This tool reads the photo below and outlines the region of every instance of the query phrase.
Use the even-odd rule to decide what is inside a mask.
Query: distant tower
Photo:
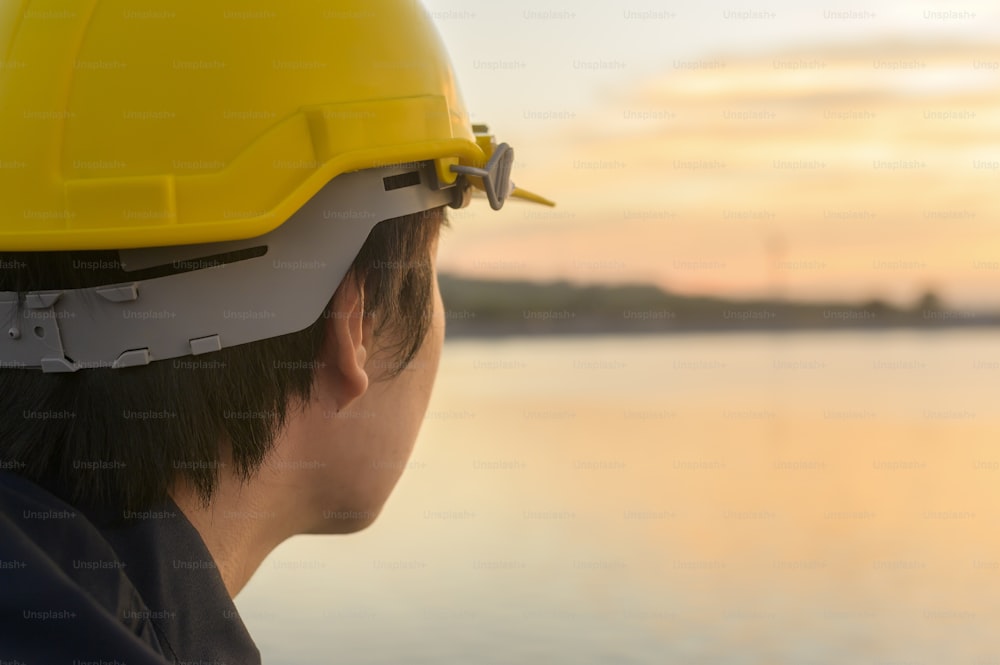
[[[776,300],[782,300],[785,296],[785,272],[782,267],[787,251],[787,243],[783,232],[774,230],[768,233],[764,239],[765,251],[767,256],[768,274],[767,284],[770,298]]]

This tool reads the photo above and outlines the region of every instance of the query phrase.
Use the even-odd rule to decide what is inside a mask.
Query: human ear
[[[364,296],[364,284],[356,279],[354,275],[348,273],[335,293],[329,310],[322,356],[325,362],[318,371],[336,403],[336,410],[340,410],[365,393],[369,383],[369,377],[365,367],[372,342],[372,318],[365,315]]]

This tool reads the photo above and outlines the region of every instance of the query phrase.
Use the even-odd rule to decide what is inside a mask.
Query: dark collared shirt
[[[197,532],[172,500],[139,516],[80,511],[34,483],[7,472],[0,472],[0,662],[28,665],[72,665],[95,662],[108,665],[255,665],[260,663],[260,655],[237,612],[211,556]]]

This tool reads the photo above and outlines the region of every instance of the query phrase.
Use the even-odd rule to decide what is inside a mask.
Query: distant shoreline
[[[1000,317],[987,321],[926,325],[905,324],[824,326],[820,325],[724,326],[681,326],[660,328],[650,327],[625,327],[609,325],[581,326],[523,326],[515,324],[471,324],[447,320],[447,338],[489,338],[527,336],[573,336],[638,335],[735,334],[754,332],[782,334],[789,333],[833,332],[884,332],[908,330],[923,333],[951,330],[997,328],[1000,334]]]
[[[650,285],[601,286],[589,285],[581,286],[563,282],[494,281],[469,279],[442,274],[440,280],[449,337],[504,337],[524,335],[579,335],[762,332],[913,330],[922,331],[947,329],[1000,327],[1000,312],[949,309],[932,293],[924,294],[911,308],[902,308],[876,300],[863,303],[824,302],[806,303],[762,299],[740,301],[709,297],[676,295]]]

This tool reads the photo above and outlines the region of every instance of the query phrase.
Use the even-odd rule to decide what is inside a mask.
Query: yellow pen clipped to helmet
[[[230,10],[211,2],[183,0],[145,8],[131,0],[81,0],[63,5],[27,0],[0,4],[0,42],[6,49],[0,80],[0,251],[46,251],[168,246],[242,239],[261,235],[278,227],[336,176],[353,171],[421,160],[434,160],[438,180],[449,185],[464,172],[474,186],[484,189],[480,170],[489,164],[495,142],[472,127],[444,48],[425,10],[414,0],[275,1],[245,0]],[[505,193],[552,205],[541,197],[514,188]]]

